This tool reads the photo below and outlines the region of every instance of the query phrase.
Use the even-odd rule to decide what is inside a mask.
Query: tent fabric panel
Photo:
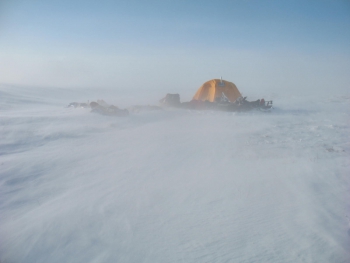
[[[205,83],[198,89],[198,90],[193,98],[193,99],[198,100],[199,100],[206,101],[204,100],[213,101],[215,98],[215,83],[211,83],[210,81]]]
[[[237,98],[241,97],[241,95],[237,88],[233,83],[229,82],[225,82],[225,86],[223,87],[219,87],[218,86],[217,91],[221,91],[222,92],[217,95],[220,96],[221,96],[221,93],[224,93],[227,98],[228,98],[230,102],[234,102]]]
[[[223,92],[224,93],[226,97],[231,101],[229,102],[234,102],[237,98],[241,97],[241,95],[234,83],[226,81],[223,80],[224,86],[220,86],[221,80],[219,79],[215,79],[208,81],[201,86],[196,93],[193,98],[194,100],[198,100],[214,102],[217,97],[221,97]]]

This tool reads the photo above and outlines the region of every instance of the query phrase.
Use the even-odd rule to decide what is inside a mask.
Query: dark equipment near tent
[[[169,94],[168,92],[164,98],[160,100],[160,103],[165,106],[171,106],[176,107],[180,105],[180,95],[178,94]]]
[[[236,112],[247,111],[255,109],[267,111],[266,110],[271,110],[273,102],[271,101],[265,101],[264,99],[260,99],[255,101],[247,101],[246,98],[248,97],[243,97],[239,91],[234,83],[224,80],[214,79],[204,83],[198,90],[191,101],[180,103],[180,94],[167,94],[164,98],[160,100],[161,105],[165,107],[171,107],[187,109],[204,110],[215,110],[232,112]]]
[[[113,105],[111,105],[105,104],[104,106],[100,105],[103,103],[92,102],[90,103],[91,111],[91,112],[98,113],[103,115],[116,116],[120,116],[120,117],[129,115],[129,111],[126,109],[120,109],[117,107]]]

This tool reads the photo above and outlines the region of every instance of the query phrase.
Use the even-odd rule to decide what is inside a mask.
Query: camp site
[[[206,0],[196,1],[174,0],[0,0],[0,263],[350,263],[350,0],[298,0],[288,1],[266,0]]]
[[[133,106],[128,109],[120,109],[116,106],[107,104],[105,100],[99,100],[86,103],[70,102],[67,107],[82,108],[91,108],[91,112],[99,113],[104,115],[115,116],[128,116],[129,110],[133,112],[141,110],[158,110],[166,108],[174,108],[192,110],[212,110],[216,111],[239,112],[254,110],[263,110],[267,111],[272,109],[273,100],[267,101],[264,99],[259,99],[255,101],[247,101],[245,96],[244,98],[234,83],[222,79],[222,76],[221,79],[215,79],[205,82],[197,91],[194,95],[192,100],[188,102],[183,102],[181,103],[179,94],[172,94],[168,93],[164,98],[159,101],[159,105],[147,106],[143,105]]]

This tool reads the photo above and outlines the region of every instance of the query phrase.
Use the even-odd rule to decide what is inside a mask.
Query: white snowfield
[[[270,113],[254,111],[243,113],[179,110],[150,111],[131,113],[129,117],[102,116],[81,108],[65,108],[70,102],[103,99],[112,104],[123,107],[130,106],[133,98],[130,94],[114,92],[113,96],[102,91],[24,88],[1,85],[0,90],[0,263],[125,262],[285,262],[345,263],[350,261],[350,236],[349,232],[350,202],[350,95],[289,96],[282,94],[267,94],[266,100],[273,99],[275,107]],[[154,104],[166,94],[164,90],[147,97],[135,97],[135,101]]]

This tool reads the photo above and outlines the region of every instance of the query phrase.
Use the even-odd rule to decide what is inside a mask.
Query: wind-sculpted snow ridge
[[[0,108],[0,263],[34,262],[270,262],[349,262],[350,177],[350,149],[349,96],[320,97],[285,97],[281,93],[274,101],[276,108],[269,113],[254,112],[238,113],[181,110],[141,111],[124,118],[90,114],[90,109],[65,108],[67,101],[84,101],[88,99],[78,97],[79,92],[67,90],[62,96],[46,94],[40,98],[40,91],[23,91],[19,88],[13,92],[6,90],[8,98],[22,94],[22,101],[7,100],[5,108]],[[29,99],[46,102],[26,104],[23,100]],[[70,100],[68,94],[76,96]],[[124,95],[119,93],[121,102]]]

